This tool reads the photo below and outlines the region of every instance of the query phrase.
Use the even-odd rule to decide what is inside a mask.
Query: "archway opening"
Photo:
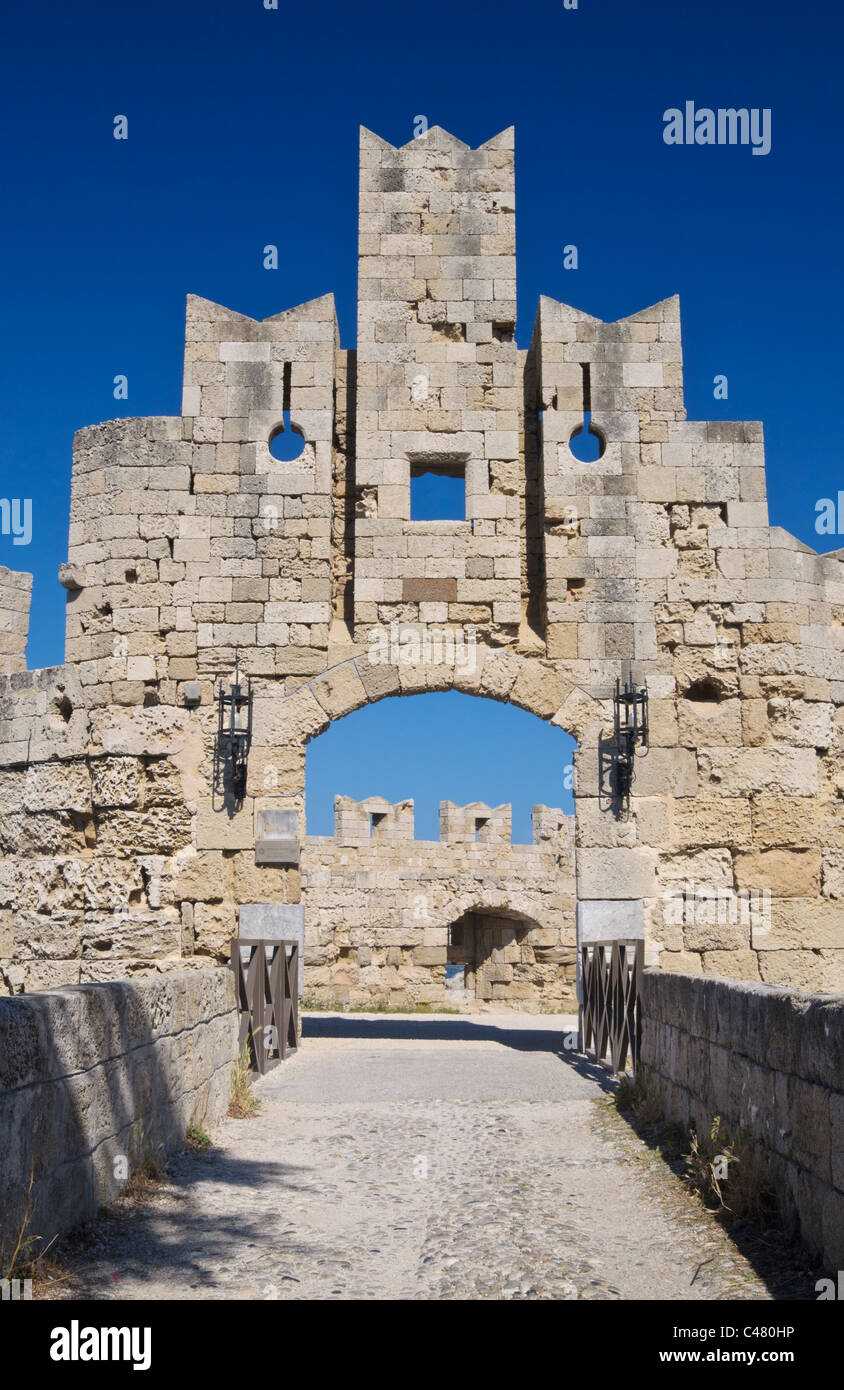
[[[490,909],[479,906],[461,914],[449,927],[446,949],[445,984],[448,997],[460,1007],[472,1002],[502,1007],[527,1007],[532,1000],[538,1001],[542,995],[543,971],[537,973],[536,966],[574,965],[571,948],[546,944],[541,926],[536,921],[503,909]],[[553,970],[544,972],[549,980],[553,977]]]
[[[302,852],[302,899],[305,910],[305,998],[309,1007],[375,1010],[572,1012],[575,1006],[576,902],[574,859],[573,739],[559,728],[515,706],[452,691],[384,698],[339,719],[308,745],[306,793],[307,832]]]
[[[574,739],[563,730],[522,709],[487,698],[451,691],[387,697],[345,716],[308,744],[306,758],[306,819],[308,835],[334,834],[334,799],[338,794],[356,799],[380,797],[391,803],[413,799],[416,839],[440,838],[440,803],[447,800],[463,806],[477,801],[491,806],[512,805],[512,843],[529,844],[533,841],[532,808],[538,805],[558,808],[568,815],[574,814],[573,775]],[[478,823],[475,838],[482,843],[489,839],[491,828]]]

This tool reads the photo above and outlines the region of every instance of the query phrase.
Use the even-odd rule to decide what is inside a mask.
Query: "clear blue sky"
[[[521,7],[492,0],[400,5],[395,0],[264,9],[262,0],[200,0],[71,6],[50,1],[28,9],[6,6],[0,27],[3,216],[0,220],[0,496],[33,498],[33,540],[25,548],[0,535],[0,563],[35,571],[29,665],[56,664],[63,656],[63,596],[55,572],[65,556],[72,432],[115,415],[176,414],[180,405],[184,296],[191,291],[260,318],[333,289],[345,344],[354,343],[358,125],[363,123],[396,145],[410,139],[418,113],[475,146],[512,123],[516,128],[519,345],[527,346],[540,291],[611,320],[679,292],[683,307],[686,397],[690,418],[751,418],[765,421],[771,518],[816,548],[832,549],[844,539],[815,534],[815,502],[842,489],[842,214],[841,133],[842,15],[828,0],[716,0],[697,6],[670,0],[580,0],[575,12],[548,0]],[[771,108],[772,153],[754,158],[748,148],[671,147],[662,142],[663,111],[691,100],[701,105]],[[280,269],[264,271],[260,251],[270,241],[280,247]],[[129,117],[129,140],[114,141],[111,122],[118,113]],[[484,756],[483,735],[469,736],[462,756]],[[113,400],[113,377],[128,375],[128,400]],[[713,400],[713,376],[729,379],[729,399]],[[563,269],[563,246],[579,248],[578,270]]]
[[[307,747],[307,829],[310,834],[333,835],[333,800],[337,793],[361,799],[377,794],[395,802],[411,796],[415,801],[415,838],[439,839],[439,802],[447,799],[461,806],[478,800],[492,806],[509,803],[513,806],[513,841],[531,842],[530,808],[537,803],[573,811],[570,770],[574,741],[567,733],[518,708],[452,691],[385,699],[339,720]]]

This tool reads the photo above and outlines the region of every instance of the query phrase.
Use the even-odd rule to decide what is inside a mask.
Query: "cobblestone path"
[[[641,1144],[621,1122],[599,1123],[595,1102],[606,1082],[599,1070],[563,1049],[563,1033],[574,1020],[513,1015],[477,1017],[305,1015],[305,1046],[257,1086],[262,1110],[251,1120],[227,1120],[214,1133],[214,1150],[175,1159],[168,1183],[147,1201],[93,1222],[75,1253],[83,1272],[73,1292],[86,1298],[219,1299],[674,1299],[771,1298],[771,1293],[721,1227],[691,1200],[663,1164],[640,1162]]]

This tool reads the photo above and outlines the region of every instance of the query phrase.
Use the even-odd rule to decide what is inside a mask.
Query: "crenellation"
[[[32,575],[22,572],[16,572],[0,565],[0,673],[10,674],[26,670],[26,654],[32,585]]]

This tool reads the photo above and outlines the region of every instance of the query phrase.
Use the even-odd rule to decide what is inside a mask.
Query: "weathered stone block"
[[[174,909],[165,909],[158,913],[134,913],[125,912],[86,914],[82,938],[82,956],[87,960],[125,958],[150,960],[179,959],[181,952],[181,921]]]
[[[402,583],[402,599],[406,602],[452,602],[457,600],[458,594],[458,587],[456,579],[443,578],[439,579],[404,579]]]
[[[92,796],[93,804],[98,807],[115,807],[128,808],[137,805],[140,793],[141,775],[139,760],[135,758],[107,758],[93,760],[91,768]]]
[[[229,958],[231,940],[237,934],[235,907],[226,904],[197,902],[194,906],[194,944],[195,954],[211,956],[221,961]]]
[[[48,914],[42,914],[29,911],[20,911],[15,914],[13,930],[16,958],[21,960],[38,959],[72,959],[81,955],[82,946],[83,918],[80,912],[53,911]]]
[[[81,812],[91,811],[91,779],[87,768],[83,762],[69,761],[32,765],[28,770],[24,790],[24,808],[30,812],[67,810]]]
[[[736,884],[738,888],[761,890],[767,889],[777,898],[811,898],[819,895],[821,858],[819,850],[808,850],[765,849],[736,853],[735,864]]]
[[[656,857],[655,852],[649,849],[616,849],[577,849],[576,854],[578,893],[578,899],[642,899],[654,896]]]

